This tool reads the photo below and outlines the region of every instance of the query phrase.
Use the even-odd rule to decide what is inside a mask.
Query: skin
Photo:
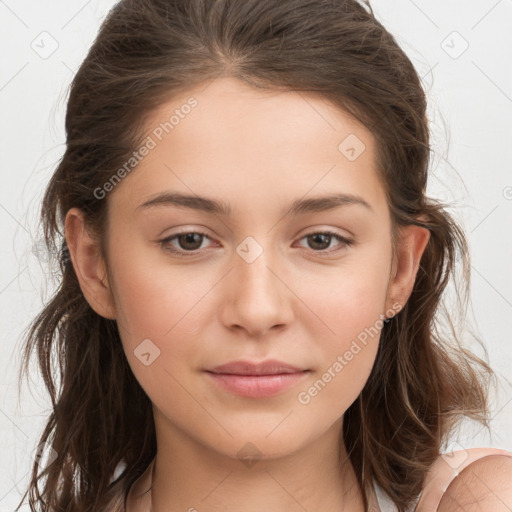
[[[475,461],[463,470],[451,483],[444,494],[438,508],[438,512],[509,512],[512,508],[512,458],[508,458],[501,455],[493,455]]]
[[[510,511],[512,503],[512,458],[504,456],[507,450],[498,450],[504,454],[489,454],[488,449],[483,447],[458,450],[451,453],[449,457],[443,456],[438,458],[431,467],[424,483],[424,490],[415,512],[429,512],[433,510],[440,512],[467,512]],[[468,458],[469,465],[464,464]],[[436,504],[439,500],[439,504],[436,510]],[[483,458],[478,459],[483,454]]]
[[[259,91],[228,77],[181,93],[153,113],[147,121],[148,134],[192,95],[199,103],[107,196],[109,209],[106,254],[101,254],[98,242],[86,228],[82,212],[74,207],[66,215],[65,230],[71,258],[84,295],[97,314],[117,320],[125,353],[133,373],[153,403],[158,448],[152,494],[154,512],[196,509],[200,511],[315,511],[364,510],[352,467],[347,461],[346,449],[338,440],[344,413],[361,392],[375,362],[380,333],[372,337],[308,404],[299,403],[298,394],[309,389],[365,330],[406,302],[412,290],[421,256],[429,239],[429,230],[415,226],[402,227],[395,261],[392,256],[390,215],[383,186],[376,175],[375,138],[364,126],[317,95],[300,93]],[[231,361],[245,359],[260,361],[273,358],[310,370],[299,383],[279,395],[267,398],[238,397],[213,385],[202,370]],[[166,190],[224,200],[234,211],[230,217],[167,205],[144,209],[137,207],[153,195]],[[369,203],[371,209],[355,204],[298,216],[285,215],[292,201],[335,193],[355,194]],[[178,257],[165,250],[158,242],[180,231],[206,233],[194,257]],[[337,147],[351,133],[365,144],[365,150],[352,162]],[[133,353],[145,338],[159,348],[160,354],[148,367]],[[253,237],[263,252],[249,264],[237,251],[247,236]],[[306,236],[329,229],[355,242],[345,246],[334,237],[323,246]],[[261,458],[249,467],[236,453],[250,442]],[[129,512],[148,510],[147,497],[129,502]],[[185,253],[188,246],[176,238],[167,244]]]

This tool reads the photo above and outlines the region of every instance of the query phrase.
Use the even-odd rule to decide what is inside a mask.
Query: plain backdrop
[[[512,0],[375,0],[372,5],[378,17],[396,38],[418,69],[428,94],[434,154],[428,194],[449,203],[451,212],[467,231],[472,261],[471,298],[467,327],[484,341],[490,363],[500,379],[498,390],[492,396],[492,437],[469,421],[449,444],[449,450],[478,446],[493,446],[512,450],[512,339],[512,137]],[[51,295],[55,285],[49,278],[38,223],[39,205],[45,187],[64,149],[64,116],[68,85],[90,46],[105,15],[114,4],[112,0],[0,0],[0,43],[2,48],[0,70],[0,168],[1,172],[0,207],[1,246],[0,285],[1,342],[0,393],[1,464],[0,471],[0,512],[13,511],[27,483],[31,461],[51,406],[33,360],[30,389],[24,380],[20,397],[17,380],[23,332]],[[468,333],[466,345],[483,355]]]

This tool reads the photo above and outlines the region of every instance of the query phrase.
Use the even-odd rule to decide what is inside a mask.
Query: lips
[[[208,371],[219,374],[238,375],[253,375],[257,376],[266,375],[272,375],[296,373],[307,370],[276,360],[269,360],[258,363],[254,363],[249,361],[240,361],[235,361],[217,366]]]
[[[206,371],[206,375],[218,386],[222,389],[236,395],[253,398],[264,398],[280,394],[302,381],[310,371],[276,360],[269,360],[259,363],[255,363],[248,361],[236,361],[214,367]]]

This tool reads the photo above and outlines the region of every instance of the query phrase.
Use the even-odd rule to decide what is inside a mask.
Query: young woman
[[[461,416],[468,416],[488,426],[487,386],[490,367],[438,328],[437,313],[447,283],[454,274],[459,254],[466,279],[469,271],[465,235],[440,203],[426,196],[430,148],[425,96],[411,62],[365,4],[350,0],[121,0],[111,11],[71,86],[66,119],[66,151],[48,186],[43,203],[42,218],[49,247],[62,243],[62,284],[34,323],[26,344],[25,363],[35,348],[54,407],[40,441],[52,450],[35,464],[29,489],[31,510],[156,512],[193,511],[407,511],[497,510],[512,503],[512,454],[505,450],[480,448],[444,454],[442,449]]]

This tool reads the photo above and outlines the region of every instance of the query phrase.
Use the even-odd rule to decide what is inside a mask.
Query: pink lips
[[[215,382],[223,388],[237,395],[249,397],[267,397],[275,395],[287,389],[295,384],[306,375],[309,371],[275,360],[268,360],[261,363],[252,363],[248,361],[236,361],[214,367],[206,372]]]

